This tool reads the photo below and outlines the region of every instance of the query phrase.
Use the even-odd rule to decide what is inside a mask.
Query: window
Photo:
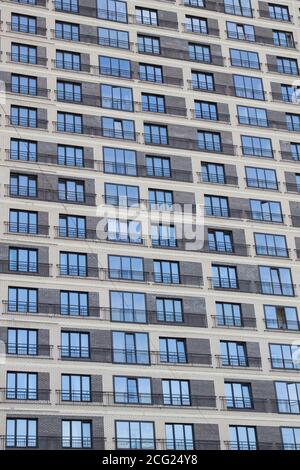
[[[123,87],[108,85],[100,85],[101,103],[101,107],[109,109],[115,109],[125,111],[133,111],[133,96],[131,88]]]
[[[208,245],[209,251],[217,251],[229,253],[233,253],[234,252],[233,245],[232,233],[227,231],[221,230],[215,230],[209,229],[208,232]]]
[[[171,424],[165,423],[166,441],[166,448],[174,450],[193,450],[194,448],[193,425],[189,424]]]
[[[239,327],[243,326],[242,319],[241,304],[226,303],[218,302],[216,304],[216,320],[218,326],[226,326]]]
[[[271,139],[267,138],[248,136],[242,135],[241,138],[243,155],[248,156],[260,157],[267,158],[273,158],[273,154],[272,143]]]
[[[16,233],[32,234],[34,235],[38,233],[38,219],[37,212],[26,211],[10,209],[9,216],[9,232]]]
[[[13,160],[32,161],[36,161],[37,159],[37,143],[33,141],[26,140],[20,139],[16,139],[12,138],[10,142],[10,159]]]
[[[59,236],[61,237],[74,238],[78,238],[85,239],[87,234],[86,231],[86,219],[85,217],[66,215],[59,215]]]
[[[139,35],[137,37],[138,52],[141,53],[145,53],[149,54],[160,55],[161,52],[160,47],[160,39],[158,38],[153,37],[149,36]]]
[[[260,278],[261,290],[263,294],[294,296],[294,288],[292,280],[291,272],[289,268],[282,268],[261,266],[259,268]]]
[[[102,125],[102,131],[104,137],[121,139],[126,140],[136,140],[135,129],[135,124],[133,120],[117,119],[105,117],[101,117]]]
[[[67,180],[59,179],[58,184],[58,192],[59,200],[72,202],[85,203],[85,185],[83,181]]]
[[[123,59],[103,56],[99,56],[99,74],[104,75],[113,76],[123,78],[131,78],[132,76],[131,68],[131,64],[130,60]]]
[[[226,181],[224,165],[220,164],[216,164],[203,162],[202,164],[201,162],[201,178],[202,182],[205,182],[219,184],[226,184]]]
[[[233,23],[235,22],[228,22],[226,23],[227,27],[227,34],[228,38],[233,39],[243,40],[246,41],[255,42],[255,31],[253,26],[252,25]]]
[[[278,183],[277,179],[276,170],[267,169],[263,168],[251,167],[245,167],[247,186],[257,188],[263,189],[278,190]]]
[[[249,384],[239,383],[235,383],[231,382],[229,383],[225,383],[225,388],[226,404],[227,408],[240,408],[244,409],[246,408],[250,409],[253,408],[251,393],[251,387]]]
[[[268,201],[258,200],[250,200],[251,216],[252,220],[258,220],[266,222],[281,223],[283,222],[283,217],[281,207],[281,203],[279,202]]]
[[[245,98],[260,100],[264,100],[265,96],[262,79],[253,77],[249,77],[241,75],[233,75],[235,91],[236,96],[240,97]]]
[[[87,266],[87,254],[82,254],[66,252],[60,252],[60,276],[74,276],[85,277],[88,275]]]
[[[9,271],[21,272],[30,273],[38,273],[38,249],[18,248],[9,248]]]
[[[66,166],[83,167],[84,165],[84,152],[82,147],[78,147],[67,145],[58,145],[57,148],[57,161],[58,165]]]
[[[117,449],[155,449],[154,423],[145,421],[115,421],[116,431],[116,445]]]
[[[239,123],[245,125],[249,125],[261,127],[268,127],[268,123],[267,112],[266,110],[262,108],[258,108],[242,106],[237,106],[238,118]]]
[[[273,29],[273,37],[274,45],[279,47],[290,48],[294,48],[295,46],[294,42],[293,33],[289,32],[281,31],[274,31]]]
[[[81,102],[82,98],[82,95],[81,84],[71,83],[73,82],[68,82],[58,81],[57,84],[57,91],[56,89],[57,96],[57,100],[63,101],[80,102]]]
[[[278,411],[281,413],[289,413],[300,414],[300,383],[286,382],[275,382],[275,386],[277,402]]]
[[[264,305],[265,322],[268,329],[278,329],[299,330],[299,324],[297,310],[295,307],[288,307],[280,306]]]
[[[32,313],[34,314],[38,312],[38,306],[37,301],[38,297],[38,293],[37,289],[12,287],[8,287],[8,311],[11,313],[15,312],[22,313]]]
[[[207,21],[206,19],[188,15],[186,17],[185,27],[188,32],[192,32],[202,34],[208,34],[208,26]]]
[[[117,242],[121,242],[137,244],[143,244],[142,235],[142,231],[141,222],[134,220],[129,220],[111,219],[111,218],[107,220],[107,236],[108,240]]]
[[[300,347],[296,345],[280,344],[269,344],[270,352],[271,365],[273,369],[300,369],[300,364],[298,359],[297,361],[297,352]]]
[[[233,289],[238,289],[237,271],[235,267],[225,266],[212,265],[212,282],[214,288]]]
[[[163,396],[163,401],[164,405],[183,406],[190,406],[191,404],[189,381],[185,380],[162,380]]]
[[[85,317],[89,315],[88,293],[84,292],[68,291],[60,291],[60,314],[67,316],[81,316]]]
[[[286,450],[299,450],[300,448],[300,428],[298,427],[282,427],[281,430],[282,439],[283,445],[283,449]]]
[[[143,81],[147,81],[157,83],[163,83],[163,70],[161,66],[152,65],[148,64],[139,64],[139,79]]]
[[[234,49],[230,49],[230,54],[231,64],[232,66],[246,68],[259,70],[260,68],[259,54],[255,52],[251,52],[242,50]]]
[[[212,59],[211,55],[210,46],[206,46],[202,45],[189,43],[189,56],[190,60],[192,60],[207,63],[211,63]]]
[[[171,191],[157,190],[149,189],[149,201],[150,209],[163,211],[164,210],[172,210],[173,206],[173,192]]]
[[[25,15],[21,15],[13,13],[12,12],[11,19],[11,31],[16,32],[28,33],[33,34],[37,34],[37,19],[34,17]]]
[[[61,379],[61,401],[70,401],[74,402],[77,401],[81,402],[85,401],[90,402],[92,397],[91,394],[91,380],[90,376],[82,375],[72,375],[62,374]]]
[[[215,121],[219,119],[218,114],[217,105],[218,104],[209,102],[203,101],[195,101],[195,117],[198,119],[211,120]]]
[[[68,23],[59,21],[55,21],[55,37],[59,39],[69,40],[74,41],[80,41],[80,29],[78,24]]]
[[[136,23],[139,24],[158,26],[158,15],[157,10],[150,9],[146,8],[136,7],[135,9],[135,13]]]
[[[171,178],[171,168],[170,159],[165,157],[150,156],[146,156],[146,172],[147,176],[153,177],[166,178]]]
[[[288,6],[279,5],[277,4],[269,3],[268,6],[269,13],[269,17],[276,20],[285,21],[290,21],[289,9]]]
[[[179,284],[181,283],[179,267],[179,262],[159,261],[155,261],[154,259],[153,264],[153,268],[154,282],[158,283],[169,284]]]
[[[152,246],[161,247],[176,247],[177,245],[176,233],[175,226],[169,225],[164,225],[160,224],[158,225],[151,225],[151,236]]]
[[[74,13],[78,13],[79,9],[78,4],[78,0],[56,0],[55,3],[55,9],[59,11],[70,12]]]
[[[225,341],[220,341],[221,358],[220,356],[222,366],[243,367],[248,367],[248,361],[247,356],[246,347],[245,343]]]
[[[139,186],[132,186],[119,184],[105,183],[105,203],[117,206],[125,206],[129,207],[134,206],[138,206],[140,201],[139,192]]]
[[[11,92],[16,93],[35,96],[37,95],[37,78],[28,76],[15,74],[11,74]]]
[[[205,195],[204,198],[205,211],[205,215],[209,216],[224,217],[230,217],[230,213],[228,199],[225,197],[215,196],[211,196]]]
[[[38,355],[38,333],[36,330],[24,329],[8,328],[7,333],[7,354],[19,355],[34,356]]]
[[[62,420],[62,448],[92,448],[92,438],[91,423],[90,421],[76,420]]]
[[[146,144],[163,145],[167,145],[168,143],[168,130],[166,126],[160,126],[152,124],[144,124],[144,136],[145,142]]]
[[[296,97],[298,96],[299,90],[299,89],[294,86],[286,85],[282,85],[282,83],[280,87],[281,89],[281,97],[283,101],[288,102],[293,102]],[[278,95],[274,93],[275,98]]]
[[[287,112],[286,117],[287,127],[289,131],[293,131],[298,132],[300,131],[300,115],[288,113]]]
[[[130,49],[129,34],[127,31],[119,31],[114,29],[104,28],[100,27],[99,29],[98,27],[98,39],[99,45],[103,46],[107,46],[115,48],[126,49]]]
[[[111,319],[112,321],[140,323],[146,323],[147,319],[146,302],[145,294],[141,293],[134,293],[118,291],[110,291],[110,307]]]
[[[141,258],[125,256],[115,256],[109,255],[108,259],[109,271],[109,275],[110,279],[134,280],[135,281],[144,281],[144,266],[143,259]]]
[[[188,363],[187,357],[185,340],[176,338],[159,338],[160,362],[163,363]]]
[[[69,70],[80,71],[81,69],[81,57],[80,53],[61,51],[57,50],[59,51],[56,51],[56,68],[61,69],[65,69]]]
[[[37,64],[37,47],[35,46],[31,46],[22,44],[12,43],[11,48],[11,60],[15,62],[18,62],[30,64]]]
[[[221,152],[222,150],[221,135],[218,133],[208,132],[202,131],[198,131],[197,135],[198,141],[198,149],[213,152]]]
[[[296,186],[297,193],[298,192],[300,192],[300,174],[295,174]]]
[[[280,73],[286,74],[297,75],[299,74],[298,68],[298,64],[297,59],[294,59],[279,57],[276,58],[277,67],[277,71]]]
[[[213,74],[201,72],[198,72],[192,71],[192,87],[195,89],[199,89],[209,91],[214,91],[215,87]]]
[[[292,158],[292,160],[298,161],[299,159],[300,161],[300,144],[294,143],[290,143],[290,150]]]
[[[65,357],[74,358],[90,358],[90,344],[89,333],[78,332],[74,332],[62,331],[61,334],[61,355],[64,359]]]
[[[157,95],[146,93],[142,93],[141,98],[142,96],[142,111],[146,112],[165,113],[166,111],[165,100],[164,96]]]
[[[225,12],[225,13],[232,14],[240,16],[248,17],[252,17],[252,13],[251,0],[224,0]]]
[[[256,428],[251,426],[229,426],[230,436],[230,449],[233,450],[245,451],[248,450],[257,450],[257,445]]]
[[[97,14],[98,18],[105,20],[115,21],[116,22],[127,23],[127,4],[125,1],[115,0],[97,0]]]
[[[259,255],[267,256],[288,257],[289,255],[286,242],[286,237],[282,235],[278,235],[259,233],[254,234],[256,254]]]
[[[128,150],[116,148],[112,148],[104,147],[103,152],[104,168],[104,172],[107,173],[119,174],[122,175],[137,176],[137,171],[136,152],[132,150]]]
[[[21,418],[7,418],[6,423],[6,447],[29,448],[33,448],[37,446],[37,419]]]
[[[72,113],[61,112],[57,112],[57,130],[60,132],[81,133],[83,132],[82,117],[81,115]]]
[[[138,364],[150,364],[149,342],[147,333],[136,333],[112,332],[113,358],[113,363]]]
[[[183,311],[182,300],[169,298],[156,298],[156,316],[158,321],[166,322],[179,323],[183,323]]]
[[[7,372],[6,389],[6,399],[13,400],[38,400],[37,378],[37,373],[19,372]]]
[[[114,399],[115,403],[138,404],[152,404],[151,382],[151,378],[139,378],[119,376],[120,377],[114,377]]]
[[[35,128],[37,127],[37,109],[19,106],[12,105],[11,108],[10,121],[11,125],[16,126]]]
[[[206,0],[184,0],[184,4],[189,6],[203,8],[205,5],[204,1]]]
[[[10,196],[29,197],[37,197],[37,180],[36,176],[25,175],[19,174],[10,174]]]

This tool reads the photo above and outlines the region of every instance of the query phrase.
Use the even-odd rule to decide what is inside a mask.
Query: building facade
[[[2,448],[73,449],[246,449],[300,449],[299,319],[300,201],[300,111],[297,90],[299,86],[299,0],[272,1],[244,0],[1,0],[1,137],[0,286],[1,306],[0,329],[0,432]],[[204,232],[193,244],[186,231],[199,226]]]

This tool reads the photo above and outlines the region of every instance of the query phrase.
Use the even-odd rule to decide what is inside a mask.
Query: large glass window
[[[62,420],[62,448],[92,448],[92,426],[90,421],[76,420]]]
[[[136,152],[132,150],[104,147],[103,149],[104,171],[106,173],[121,174],[133,176],[137,176],[137,171]]]
[[[235,267],[231,266],[224,266],[212,265],[212,283],[214,288],[233,289],[238,289],[238,284],[237,271]]]
[[[228,382],[224,384],[225,388],[225,394],[226,404],[227,408],[243,408],[241,409],[249,408],[253,408],[251,393],[251,388],[250,384],[240,383]]]
[[[220,348],[221,356],[220,358],[222,366],[243,367],[248,367],[248,361],[246,347],[245,343],[230,341],[220,341]]]
[[[21,139],[16,139],[12,138],[10,142],[10,159],[12,160],[35,161],[37,160],[37,142]]]
[[[294,382],[287,382],[279,381],[275,382],[275,386],[277,403],[278,411],[281,413],[289,413],[300,414],[300,383]]]
[[[38,303],[37,305],[38,297],[38,293],[37,289],[12,287],[8,287],[8,311],[12,313],[14,312],[23,313],[37,313],[38,309]]]
[[[245,167],[246,179],[248,187],[253,187],[263,189],[278,190],[278,184],[276,170],[263,168],[251,167]]]
[[[120,139],[127,140],[136,140],[135,127],[135,122],[131,120],[119,119],[104,117],[101,118],[102,126],[102,132],[104,137]]]
[[[139,79],[143,81],[148,81],[156,83],[163,83],[163,70],[161,66],[149,64],[139,64]]]
[[[116,22],[127,23],[127,4],[125,1],[115,0],[97,0],[97,14],[98,18],[105,20],[115,21]]]
[[[145,274],[144,271],[144,264],[142,258],[125,256],[117,256],[109,255],[108,259],[109,271],[109,277],[112,279],[133,280],[136,281],[144,281]]]
[[[210,196],[206,195],[204,197],[205,210],[205,214],[208,216],[225,217],[229,217],[230,215],[229,203],[227,197],[214,196]]]
[[[268,158],[273,158],[273,154],[272,143],[271,139],[267,138],[241,135],[241,139],[243,155],[248,156]]]
[[[286,241],[286,237],[282,235],[277,235],[261,233],[255,233],[254,236],[255,242],[256,254],[266,256],[288,257],[288,251]]]
[[[19,355],[34,356],[38,355],[38,333],[36,330],[15,328],[9,328],[7,331],[7,354]]]
[[[154,423],[145,421],[116,421],[116,445],[117,449],[155,449],[155,444]]]
[[[11,109],[10,120],[11,125],[16,126],[35,128],[38,127],[38,114],[37,109],[20,106],[11,105]]]
[[[271,305],[264,305],[264,309],[265,317],[266,328],[271,329],[280,329],[299,330],[300,326],[298,318],[298,315],[296,307],[275,306]]]
[[[72,276],[87,277],[87,254],[82,254],[67,252],[60,252],[60,275],[65,276]]]
[[[241,305],[232,303],[216,302],[216,320],[218,326],[227,326],[240,327],[243,325],[242,316]]]
[[[70,180],[66,180],[60,179],[58,183],[58,192],[59,200],[71,202],[82,203],[85,201],[85,186],[83,181]]]
[[[146,299],[145,294],[141,293],[135,293],[119,291],[110,291],[110,305],[111,319],[112,321],[140,323],[146,323],[147,319],[146,304]]]
[[[131,64],[130,60],[118,58],[103,56],[99,56],[99,72],[101,75],[105,75],[118,77],[125,78],[131,78],[132,74],[131,69]]]
[[[12,13],[11,18],[11,30],[14,32],[20,32],[24,33],[37,34],[37,21],[36,17]]]
[[[84,165],[84,152],[82,147],[78,147],[67,145],[58,145],[57,148],[57,163],[60,165],[64,166],[68,166],[83,167]]]
[[[247,17],[252,17],[252,11],[251,0],[224,0],[225,13],[236,15]]]
[[[279,295],[288,296],[294,296],[294,288],[291,274],[291,270],[288,268],[282,268],[261,266],[259,268],[260,278],[261,290],[263,294]]]
[[[283,445],[283,449],[286,450],[300,450],[300,427],[282,427],[281,430],[282,439]]]
[[[20,372],[7,372],[6,391],[6,399],[13,400],[38,400],[37,373]]]
[[[78,332],[74,332],[62,331],[61,334],[61,356],[68,358],[85,358],[85,359],[90,357],[90,342],[89,333]]]
[[[189,381],[185,380],[173,380],[175,379],[170,380],[164,379],[166,380],[162,380],[163,396],[163,401],[164,405],[185,406],[190,406],[191,404]]]
[[[171,424],[165,423],[166,441],[166,448],[174,450],[193,450],[194,448],[193,425],[189,424]]]
[[[273,369],[300,369],[300,363],[297,357],[297,352],[299,348],[299,345],[281,344],[269,344],[271,365]]]
[[[60,291],[60,314],[68,316],[82,316],[84,317],[89,315],[88,293],[84,292],[68,291]]]
[[[133,111],[133,96],[131,88],[117,86],[107,85],[100,85],[101,101],[101,107],[109,109],[115,109],[125,111]]]
[[[160,360],[161,363],[188,363],[187,357],[186,346],[185,340],[176,338],[159,338]]]
[[[246,41],[255,42],[256,38],[255,37],[255,31],[253,26],[252,25],[233,23],[235,22],[228,22],[226,23],[227,29],[227,34],[228,38],[233,39],[243,40]]]
[[[205,63],[211,63],[212,59],[210,46],[189,43],[189,58],[192,60]]]
[[[230,436],[230,450],[237,450],[244,451],[253,450],[257,450],[257,443],[256,428],[251,426],[229,426]]]
[[[9,271],[23,272],[28,273],[38,273],[38,249],[16,248],[9,248]]]
[[[119,376],[114,378],[114,397],[115,403],[138,404],[152,404],[151,382],[151,378],[139,378],[131,377]]]
[[[37,419],[21,418],[7,418],[6,423],[6,447],[29,448],[33,448],[37,446]]]
[[[61,401],[70,401],[74,402],[77,401],[81,402],[86,401],[91,401],[91,380],[90,376],[82,375],[78,375],[62,374],[61,379]]]
[[[262,79],[254,77],[250,77],[241,75],[234,75],[233,78],[236,96],[244,98],[260,100],[264,100],[265,96]]]
[[[79,216],[63,215],[59,215],[59,236],[69,238],[78,238],[85,239],[87,234],[86,229],[86,218]]]
[[[246,68],[259,70],[260,68],[259,54],[255,52],[246,51],[235,49],[230,49],[230,54],[231,64],[232,66]]]
[[[168,322],[183,323],[183,309],[182,300],[178,299],[166,298],[156,298],[156,311],[157,321]]]
[[[115,330],[112,334],[113,358],[113,363],[138,364],[149,364],[150,362],[149,341],[147,333],[133,333],[115,332]]]
[[[56,21],[55,24],[55,37],[59,39],[62,39],[72,41],[79,41],[80,39],[80,28],[78,24],[64,22],[60,21]]]
[[[138,35],[137,38],[138,52],[141,53],[160,55],[161,50],[160,49],[160,39],[154,37],[142,35]]]
[[[38,213],[36,212],[18,210],[10,209],[9,214],[9,232],[14,233],[19,233],[30,234],[34,235],[38,233]]]
[[[37,84],[37,78],[28,76],[15,74],[11,74],[11,92],[16,93],[28,95],[36,96],[38,91]]]
[[[278,202],[259,200],[250,200],[251,215],[252,219],[257,220],[268,222],[281,223],[283,222],[283,216],[281,208],[281,204],[282,203]]]
[[[136,206],[140,203],[139,192],[139,186],[132,186],[119,184],[105,183],[105,203],[117,206]]]
[[[107,46],[115,48],[126,49],[130,49],[129,34],[127,31],[119,31],[114,29],[104,28],[100,27],[99,29],[98,27],[98,39],[99,45],[103,46]]]
[[[56,53],[56,68],[78,71],[82,70],[81,69],[81,57],[80,53],[61,51],[57,50]]]
[[[155,261],[154,259],[153,264],[154,278],[154,282],[158,283],[169,284],[180,284],[181,281],[180,276],[180,270],[178,262],[161,261]]]
[[[268,123],[267,112],[266,110],[262,108],[258,108],[243,106],[237,106],[238,118],[240,124],[247,125],[262,127],[268,127]]]

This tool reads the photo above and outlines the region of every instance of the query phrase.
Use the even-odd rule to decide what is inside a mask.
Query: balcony
[[[18,86],[14,84],[5,82],[5,86],[6,92],[16,94],[20,96],[28,96],[31,98],[44,98],[49,99],[50,90],[46,88],[34,87],[18,85]]]
[[[68,191],[65,194],[63,191],[55,190],[51,188],[38,188],[35,190],[31,190],[26,186],[5,185],[6,192],[6,196],[15,198],[30,199],[49,202],[57,202],[65,204],[77,204],[84,205],[95,206],[96,202],[96,195],[91,193],[85,193],[85,194]]]
[[[267,451],[276,450],[283,450],[283,445],[284,444],[275,442],[274,443],[268,442],[242,441],[226,441],[224,442],[226,449],[227,450],[231,450],[248,451],[263,450]],[[287,447],[285,446],[284,446],[285,449]]]
[[[90,126],[82,125],[75,126],[71,125],[67,125],[63,126],[57,122],[53,122],[55,127],[55,131],[61,133],[69,133],[75,136],[78,135],[84,135],[114,139],[130,141],[137,141],[137,134],[133,131],[125,131],[109,128],[94,127]]]
[[[26,151],[15,151],[12,149],[6,149],[6,160],[15,161],[19,161],[31,164],[39,163],[43,164],[59,166],[65,168],[87,169],[96,169],[100,171],[101,162],[91,159],[83,157],[83,158],[76,162],[75,157],[73,158],[66,156],[63,164],[59,162],[59,155],[52,155],[44,153],[30,152],[30,150]]]
[[[8,233],[17,235],[34,236],[41,236],[48,237],[49,235],[49,226],[47,225],[31,224],[14,222],[10,222],[6,221],[5,223],[4,221],[5,227],[5,233],[8,234]]]
[[[244,329],[256,329],[257,326],[255,317],[251,317],[241,316],[241,318],[235,318],[231,316],[212,316],[213,321],[214,323],[214,327],[221,328],[232,328],[239,329],[237,328]]]
[[[34,358],[38,359],[41,358],[52,359],[52,355],[53,347],[52,345],[44,344],[46,345],[40,344],[36,344],[6,343],[6,357],[8,358],[12,356],[15,357],[28,359],[29,357],[34,359]]]
[[[3,450],[63,450],[71,449],[78,450],[105,450],[105,438],[101,437],[95,437],[83,439],[73,437],[71,443],[69,439],[65,439],[61,436],[55,436],[51,435],[47,436],[26,436],[18,437],[10,435],[5,436],[1,435],[0,438],[0,448]]]
[[[0,262],[0,274],[7,274],[27,276],[46,277],[51,277],[51,272],[52,264],[43,263],[37,262],[39,263],[21,262],[16,263],[15,261],[5,260],[1,259]]]
[[[212,358],[210,354],[201,354],[189,353],[187,352],[183,354],[170,353],[167,355],[158,351],[146,351],[119,349],[95,348],[84,348],[76,347],[70,348],[59,345],[60,359],[64,361],[71,361],[76,362],[80,361],[106,363],[120,365],[125,364],[123,365],[148,366],[153,365],[165,366],[169,368],[173,366],[178,367],[212,367]]]
[[[238,356],[216,355],[217,365],[217,367],[226,368],[242,368],[261,369],[262,366],[260,357],[253,357],[247,356],[249,357]]]
[[[85,406],[92,406],[96,404],[100,404],[103,406],[126,407],[142,407],[149,408],[153,407],[166,408],[194,408],[199,409],[216,408],[216,396],[201,396],[197,395],[185,396],[176,396],[174,395],[167,397],[162,394],[137,394],[101,391],[97,392],[93,391],[84,393],[57,390],[57,402],[62,405]]]
[[[206,253],[213,253],[223,255],[249,256],[249,251],[250,245],[234,243],[234,242],[230,244],[226,244],[221,242],[210,242],[206,240],[204,243],[204,247],[199,251],[203,252],[202,251]]]
[[[105,162],[101,161],[96,163],[99,165],[99,171],[103,173],[114,175],[124,176],[139,177],[158,179],[187,182],[192,184],[193,180],[193,176],[192,171],[175,169],[171,168],[166,170],[160,167],[152,167],[150,168],[145,165],[136,165],[121,163]]]
[[[248,293],[270,295],[295,297],[295,290],[296,286],[292,284],[283,283],[267,282],[248,280],[235,279],[223,278],[216,278],[208,278],[210,285],[210,289],[219,290],[224,290]]]
[[[203,287],[203,278],[200,276],[177,274],[172,275],[168,274],[160,274],[151,272],[141,271],[129,271],[113,269],[101,269],[102,275],[103,280],[116,281],[144,283],[162,285],[177,287],[181,286],[192,287]]]
[[[8,403],[16,404],[14,403],[25,404],[32,404],[34,405],[38,403],[43,402],[50,403],[51,390],[45,389],[33,389],[23,388],[17,387],[19,388],[11,388],[13,389],[6,388],[0,389],[0,402],[10,404]]]
[[[220,441],[212,440],[185,440],[181,439],[169,440],[147,439],[141,439],[133,438],[129,439],[121,438],[114,438],[115,448],[118,450],[135,450],[139,449],[156,450],[168,450],[169,452],[172,450],[182,451],[203,450],[220,450]]]
[[[210,153],[224,154],[229,155],[235,155],[236,146],[229,144],[212,145],[208,145],[202,148],[199,144],[199,140],[193,139],[169,136],[165,138],[160,139],[145,132],[144,137],[144,143],[147,145],[168,147],[201,152]]]
[[[222,396],[220,397],[221,407],[222,411],[237,411],[243,413],[243,412],[248,413],[254,412],[259,413],[277,413],[276,402],[267,398],[259,398],[227,397]]]
[[[44,28],[36,26],[32,29],[28,26],[20,24],[17,29],[11,22],[6,22],[7,27],[7,31],[12,33],[21,34],[28,34],[32,36],[46,36],[47,32],[47,28]]]
[[[17,63],[35,66],[39,66],[46,67],[47,65],[47,61],[48,61],[47,57],[40,57],[42,56],[32,57],[30,56],[25,54],[13,53],[7,53],[7,60],[8,62]]]
[[[48,121],[44,119],[41,119],[37,117],[36,118],[24,117],[16,117],[12,115],[6,115],[6,125],[10,127],[16,127],[27,128],[33,130],[48,130]]]
[[[234,186],[238,186],[238,178],[237,176],[227,175],[222,175],[222,176],[216,173],[199,172],[198,174],[197,172],[198,178],[198,182],[201,183],[214,184],[225,185]]]
[[[284,331],[288,331],[292,332],[299,331],[300,329],[300,322],[297,320],[288,320],[284,318],[265,318],[264,320],[265,324],[265,328],[268,329],[276,331],[277,330],[281,332]]]

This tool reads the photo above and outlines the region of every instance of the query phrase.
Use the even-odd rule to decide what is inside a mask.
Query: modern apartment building
[[[299,340],[300,244],[300,109],[297,89],[300,85],[300,2],[296,0],[268,1],[249,0],[1,0],[0,125],[1,144],[0,279],[0,426],[1,448],[210,450],[223,449],[300,449],[300,353],[296,344]],[[192,243],[186,232],[196,226],[203,227],[203,242]],[[145,218],[150,228],[144,229]]]

